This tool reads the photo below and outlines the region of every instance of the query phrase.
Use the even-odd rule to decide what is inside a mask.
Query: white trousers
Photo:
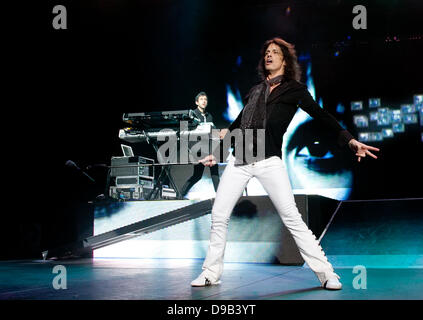
[[[278,212],[284,224],[292,235],[303,259],[315,273],[322,285],[326,282],[328,278],[334,275],[333,267],[328,261],[313,233],[309,230],[297,208],[288,175],[283,162],[279,157],[275,156],[251,164],[239,166],[234,166],[234,157],[231,156],[221,178],[212,210],[212,222],[209,249],[203,265],[203,271],[207,276],[216,281],[221,277],[223,270],[223,263],[227,237],[227,230],[230,217],[234,207],[241,196],[248,182],[252,177],[256,177],[265,189]]]

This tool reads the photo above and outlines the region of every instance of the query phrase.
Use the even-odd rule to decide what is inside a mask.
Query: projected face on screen
[[[322,130],[321,126],[307,114],[303,110],[299,109],[293,119],[284,136],[284,140],[282,152],[293,189],[301,193],[316,194],[340,200],[344,200],[348,198],[351,192],[353,177],[348,161],[345,157],[345,153],[341,153],[341,149],[337,145],[332,132]]]

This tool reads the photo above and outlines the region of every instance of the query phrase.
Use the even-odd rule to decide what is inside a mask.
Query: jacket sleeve
[[[350,140],[354,138],[351,133],[344,129],[338,122],[335,117],[322,108],[320,106],[312,97],[308,91],[305,85],[301,90],[298,102],[300,108],[306,112],[313,118],[319,121],[326,127],[333,131],[337,136],[337,142],[340,147],[346,146]]]

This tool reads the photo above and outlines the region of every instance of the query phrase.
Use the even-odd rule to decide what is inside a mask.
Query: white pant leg
[[[207,276],[216,281],[219,279],[223,271],[223,261],[227,237],[227,229],[231,213],[251,177],[251,173],[249,173],[248,166],[234,166],[232,157],[222,175],[218,188],[212,210],[211,217],[212,221],[210,237],[210,242],[206,258],[203,264],[203,269]]]
[[[279,157],[271,157],[271,158],[258,162],[255,167],[254,174],[261,183],[268,194],[279,214],[284,224],[292,235],[299,249],[300,253],[304,260],[315,273],[323,285],[327,278],[333,275],[333,267],[328,261],[314,234],[309,230],[297,208],[288,175],[283,162]]]

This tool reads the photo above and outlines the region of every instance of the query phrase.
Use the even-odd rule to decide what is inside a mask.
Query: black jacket
[[[194,116],[194,123],[197,125],[203,122],[212,122],[213,124],[213,119],[212,115],[208,112],[206,111],[204,115],[201,112],[201,111],[197,108],[193,110]]]
[[[333,131],[337,138],[338,145],[341,147],[347,145],[350,140],[354,138],[348,131],[343,129],[336,119],[333,116],[323,109],[313,99],[305,85],[294,80],[286,80],[272,90],[265,105],[266,108],[265,145],[266,158],[273,156],[277,156],[282,158],[282,150],[283,136],[286,130],[299,107],[309,114],[310,116],[319,121],[327,128]],[[229,126],[229,131],[240,127],[242,116],[242,110],[234,122]],[[244,100],[244,106],[248,101],[249,94],[256,88],[254,86]]]

